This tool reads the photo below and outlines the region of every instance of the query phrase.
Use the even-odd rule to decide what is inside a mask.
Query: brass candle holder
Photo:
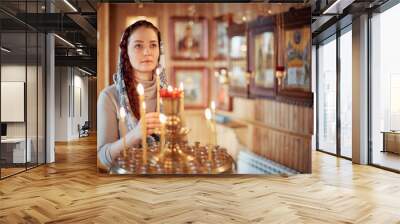
[[[231,173],[235,170],[234,161],[225,148],[220,147],[215,144],[202,145],[198,142],[191,146],[186,140],[189,130],[182,125],[182,104],[184,100],[180,99],[182,90],[171,90],[169,91],[162,90],[160,95],[163,103],[163,110],[165,117],[165,121],[164,128],[161,132],[165,138],[165,143],[161,144],[156,142],[147,146],[147,161],[143,161],[143,152],[141,147],[133,147],[128,150],[127,156],[121,155],[114,162],[110,170],[110,174],[208,174]]]

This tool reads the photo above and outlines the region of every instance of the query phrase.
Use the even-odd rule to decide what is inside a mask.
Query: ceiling
[[[2,45],[12,50],[7,56],[9,60],[24,59],[27,54],[29,60],[37,55],[36,51],[40,51],[45,45],[37,42],[37,33],[51,32],[57,34],[55,38],[55,44],[56,66],[78,66],[96,75],[97,61],[96,63],[97,54],[96,49],[97,45],[96,38],[97,23],[96,0],[4,0],[0,0],[0,25],[2,32]],[[26,36],[20,34],[27,32]]]
[[[28,33],[30,32],[55,32],[60,38],[55,38],[55,43],[56,65],[78,66],[96,74],[97,62],[97,17],[96,6],[97,2],[104,2],[106,1],[86,0],[0,0],[0,27],[2,31],[2,46],[6,46],[13,51],[8,55],[10,59],[28,55],[29,57],[37,51],[36,45],[41,49],[44,45],[36,42],[36,36]],[[312,24],[313,39],[323,38],[329,35],[336,30],[340,21],[351,21],[352,17],[364,12],[378,7],[389,0],[306,0],[302,2],[311,4],[313,17]],[[338,13],[332,13],[332,10],[328,10],[333,4]],[[265,2],[273,3],[279,1],[270,0]],[[27,39],[22,34],[28,31]],[[343,27],[348,23],[342,22]],[[134,2],[146,2],[139,0]],[[66,40],[69,44],[62,40]]]
[[[312,28],[313,44],[316,44],[334,34],[338,30],[342,29],[348,25],[352,23],[352,19],[364,13],[371,11],[375,12],[375,10],[389,1],[390,0],[314,0],[312,4]]]

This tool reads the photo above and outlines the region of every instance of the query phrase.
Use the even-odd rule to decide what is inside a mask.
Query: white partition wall
[[[46,115],[45,108],[46,71],[45,67],[46,61],[46,57],[45,46],[46,42],[44,34],[32,27],[23,25],[21,22],[15,24],[10,31],[9,26],[3,24],[0,28],[0,43],[1,47],[0,66],[0,93],[1,97],[0,112],[0,120],[3,128],[4,128],[0,146],[0,179],[4,178],[37,166],[46,162],[46,145],[45,141],[46,133],[45,129],[46,123],[45,119]],[[34,5],[42,5],[42,1],[29,2],[30,7],[27,7],[27,1],[20,1],[18,5],[23,12],[34,13],[41,8]],[[0,17],[5,20],[16,21],[11,15],[0,12]]]

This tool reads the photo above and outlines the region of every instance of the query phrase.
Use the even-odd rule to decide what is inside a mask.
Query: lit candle
[[[165,150],[164,146],[165,148],[165,125],[167,118],[164,114],[160,114],[160,119],[159,117],[161,125],[160,143],[160,149],[161,155],[164,155]]]
[[[120,109],[120,120],[119,124],[120,124],[121,135],[123,142],[123,148],[124,146],[123,155],[125,159],[127,157],[127,153],[126,138],[125,121],[125,119],[126,113],[124,108],[122,106]]]
[[[210,136],[210,146],[208,148],[208,160],[211,160],[212,154],[212,153],[211,149],[213,145],[215,145],[213,141],[215,139],[212,137],[214,133],[213,127],[210,120],[211,120],[211,111],[208,107],[205,111],[205,116],[207,121],[207,125],[210,127],[212,134]]]
[[[156,71],[156,81],[157,93],[156,108],[156,112],[159,113],[160,113],[160,82],[161,68],[157,68]]]
[[[168,84],[167,90],[169,94],[172,94],[173,91],[173,87],[169,85]]]
[[[210,104],[212,115],[212,122],[214,131],[213,136],[214,140],[214,144],[217,144],[217,140],[216,125],[216,106],[215,101],[211,101],[211,106]]]
[[[138,84],[137,89],[138,95],[139,93],[140,112],[141,122],[142,140],[143,159],[143,164],[146,165],[147,165],[147,140],[146,142],[147,134],[147,126],[145,117],[146,113],[146,105],[144,99],[144,89],[142,85],[140,84]]]
[[[180,82],[179,90],[180,92],[180,107],[181,121],[181,125],[184,126],[184,87],[182,82]]]

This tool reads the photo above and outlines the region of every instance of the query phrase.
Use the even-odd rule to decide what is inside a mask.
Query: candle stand
[[[209,174],[230,173],[234,172],[235,166],[234,161],[228,153],[226,149],[213,144],[201,145],[200,142],[196,142],[191,146],[186,139],[189,132],[187,128],[182,126],[182,108],[180,104],[184,102],[180,98],[182,91],[171,94],[161,92],[161,96],[163,105],[163,112],[166,116],[165,131],[165,143],[156,142],[148,145],[147,152],[147,161],[143,161],[143,152],[141,146],[129,148],[125,157],[123,153],[113,162],[110,172],[112,174]],[[211,157],[208,155],[211,151]]]

